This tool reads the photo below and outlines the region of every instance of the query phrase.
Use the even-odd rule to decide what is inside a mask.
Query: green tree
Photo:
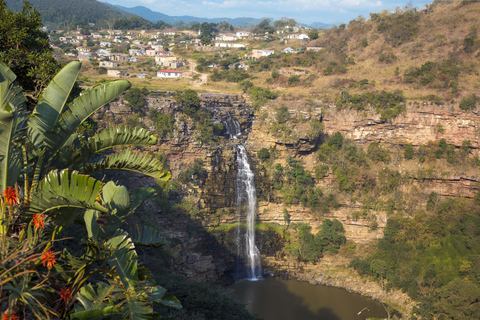
[[[318,38],[319,37],[318,30],[314,29],[311,29],[307,34],[309,38],[309,39],[314,40]]]
[[[12,12],[6,5],[5,0],[0,0],[0,61],[6,64],[13,72],[17,77],[18,84],[22,87],[27,96],[36,100],[38,96],[48,84],[60,67],[52,55],[52,50],[50,46],[47,33],[39,29],[42,27],[41,17],[37,10],[32,7],[28,2],[24,2],[23,9],[19,12]]]
[[[413,158],[414,154],[413,147],[412,143],[409,143],[405,145],[404,150],[404,155],[405,159],[409,160]]]

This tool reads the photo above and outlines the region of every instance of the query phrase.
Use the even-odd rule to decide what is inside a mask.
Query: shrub
[[[462,110],[466,111],[474,109],[477,107],[477,102],[479,99],[479,98],[476,94],[472,94],[463,98],[459,106]]]
[[[266,148],[261,148],[257,153],[258,158],[263,162],[268,161],[266,160],[270,159],[270,154],[268,149]]]
[[[405,159],[409,160],[413,158],[413,147],[412,143],[408,143],[410,144],[406,144],[404,148],[404,155]]]

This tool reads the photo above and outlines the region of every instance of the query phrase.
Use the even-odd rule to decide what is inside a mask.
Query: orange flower
[[[42,228],[44,228],[44,222],[45,216],[41,214],[34,214],[33,217],[33,221],[34,225],[37,229]]]
[[[2,320],[19,320],[19,319],[16,315],[12,314],[10,314],[7,312],[5,312],[2,317]]]
[[[18,204],[18,198],[16,194],[15,189],[12,187],[7,187],[3,192],[3,196],[7,205],[12,204],[10,205],[14,205]]]
[[[71,297],[71,291],[68,289],[64,290],[66,289],[61,289],[60,294],[60,300],[64,300],[67,304]]]
[[[56,260],[54,256],[55,255],[53,251],[49,250],[47,250],[42,254],[41,259],[43,261],[43,265],[48,267],[50,269],[55,264]]]

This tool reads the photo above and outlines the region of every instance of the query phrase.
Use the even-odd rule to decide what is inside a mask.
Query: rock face
[[[390,123],[381,120],[379,115],[372,110],[367,112],[343,109],[332,107],[326,110],[323,120],[326,132],[330,134],[340,131],[346,137],[360,144],[367,144],[373,142],[380,142],[394,145],[411,143],[415,146],[425,145],[430,141],[437,141],[445,137],[447,143],[453,144],[457,147],[461,147],[463,141],[470,140],[472,149],[478,153],[479,146],[478,142],[480,119],[478,113],[461,111],[456,105],[444,106],[428,105],[424,103],[412,103],[407,105],[406,112],[396,118]]]
[[[276,115],[274,106],[263,106],[255,114],[243,97],[235,95],[217,94],[199,94],[203,107],[211,111],[213,122],[225,123],[230,116],[240,123],[242,135],[238,141],[231,141],[225,131],[217,144],[205,145],[197,141],[193,126],[184,117],[171,92],[156,92],[146,99],[146,109],[153,108],[163,114],[172,114],[175,120],[173,136],[161,139],[150,151],[165,154],[173,176],[177,176],[197,159],[202,159],[206,173],[201,177],[195,177],[188,187],[188,194],[194,198],[200,210],[197,220],[163,219],[169,213],[159,211],[157,223],[167,234],[180,240],[182,244],[182,255],[175,261],[178,272],[188,278],[216,280],[234,271],[237,252],[232,247],[232,231],[222,231],[221,226],[243,222],[243,218],[236,217],[235,198],[235,181],[237,171],[235,145],[244,142],[254,172],[258,199],[257,221],[276,224],[281,226],[285,225],[284,212],[285,207],[290,215],[289,223],[309,223],[314,232],[324,218],[341,220],[346,232],[347,240],[352,240],[356,243],[368,243],[383,236],[383,230],[387,222],[387,212],[381,208],[368,217],[356,214],[363,210],[361,201],[344,195],[339,198],[340,206],[325,214],[318,214],[300,206],[285,206],[281,200],[274,195],[262,165],[255,154],[262,148],[275,147],[278,153],[277,161],[284,164],[287,156],[294,156],[303,160],[307,169],[312,171],[317,162],[315,153],[323,137],[314,130],[313,122],[323,123],[323,133],[331,135],[339,131],[346,138],[354,141],[365,148],[374,141],[389,145],[392,150],[402,150],[405,144],[410,143],[417,147],[445,138],[447,143],[453,144],[458,150],[468,139],[471,157],[479,155],[479,137],[480,117],[476,112],[463,112],[456,106],[439,106],[411,103],[406,108],[406,112],[391,122],[382,121],[375,111],[354,111],[331,106],[322,108],[307,106],[302,102],[294,101],[282,102],[288,105],[292,131],[280,131],[273,127]],[[472,198],[478,190],[479,173],[456,166],[452,171],[438,172],[437,168],[427,168],[412,160],[406,162],[401,155],[391,165],[410,181],[399,190],[408,194],[417,191],[425,196],[434,191],[442,197]],[[282,270],[302,279],[324,284],[344,287],[350,290],[369,294],[377,299],[386,299],[383,288],[370,289],[374,286],[355,282],[352,274],[336,277],[326,276],[328,260],[322,261],[321,266],[301,265],[297,262],[288,261],[276,253],[276,244],[284,242],[268,232],[259,232],[257,239],[265,268],[278,275]],[[131,116],[133,111],[120,99],[109,104],[102,113],[97,114],[97,119],[120,119]],[[338,184],[330,172],[316,184],[327,192],[336,190]],[[133,176],[131,186],[154,184],[154,181]],[[213,231],[190,234],[191,224]],[[411,302],[399,293],[396,300],[411,306]],[[156,130],[147,118],[142,118],[152,130]]]

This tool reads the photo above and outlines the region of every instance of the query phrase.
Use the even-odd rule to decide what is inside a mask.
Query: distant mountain
[[[143,6],[139,6],[131,8],[115,5],[115,7],[122,10],[141,17],[150,21],[154,23],[161,20],[169,24],[174,24],[182,21],[186,23],[191,22],[197,22],[201,23],[206,22],[213,23],[217,23],[221,21],[226,21],[234,26],[243,27],[250,27],[255,25],[262,21],[264,18],[260,19],[244,17],[240,18],[202,18],[190,16],[170,16],[157,12],[151,10]]]
[[[320,22],[314,22],[315,23],[311,23],[309,26],[316,29],[326,29],[331,28],[332,25],[327,24]]]
[[[111,5],[94,0],[28,0],[39,12],[42,18],[42,22],[49,27],[58,28],[63,28],[72,23],[81,21],[89,23],[97,23],[116,20],[116,19],[129,17],[133,15]],[[14,11],[21,11],[23,4],[23,0],[5,0],[7,7]]]

